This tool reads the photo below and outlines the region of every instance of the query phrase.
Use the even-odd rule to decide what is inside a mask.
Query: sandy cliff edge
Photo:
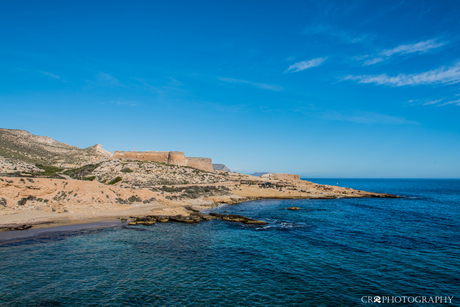
[[[333,186],[319,185],[311,182],[299,180],[273,180],[235,173],[227,182],[211,184],[228,190],[227,195],[213,195],[190,199],[175,199],[174,192],[154,191],[147,189],[132,189],[90,181],[40,178],[26,178],[0,177],[0,231],[20,229],[25,225],[37,228],[61,225],[86,223],[90,222],[149,215],[179,215],[188,216],[190,212],[184,206],[192,206],[200,210],[207,209],[222,203],[234,203],[263,198],[285,199],[304,198],[370,197],[394,197],[393,195],[368,192]],[[209,188],[210,184],[202,185]],[[194,187],[201,186],[195,183]]]

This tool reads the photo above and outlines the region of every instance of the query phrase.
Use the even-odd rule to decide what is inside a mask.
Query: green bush
[[[124,204],[126,202],[121,198],[116,198],[116,202],[120,204]]]
[[[129,168],[124,168],[120,171],[124,173],[129,173],[133,172],[133,170]]]
[[[95,169],[101,165],[101,163],[97,163],[99,164],[91,164],[85,165],[81,167],[64,171],[63,173],[68,176],[74,179],[81,179],[85,180],[84,177],[90,175]]]
[[[140,197],[136,196],[132,196],[128,198],[128,201],[131,202],[142,202],[142,199]]]
[[[38,174],[46,176],[52,176],[59,172],[60,172],[64,169],[52,166],[45,165],[39,164],[34,165],[38,168],[43,170],[45,172],[41,172]]]
[[[119,175],[118,177],[117,177],[108,183],[108,184],[112,185],[117,183],[123,180],[122,179]]]

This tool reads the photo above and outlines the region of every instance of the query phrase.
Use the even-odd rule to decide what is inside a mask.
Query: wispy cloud
[[[446,97],[442,98],[433,100],[431,99],[420,99],[410,100],[407,102],[413,104],[411,105],[416,105],[421,106],[419,105],[427,106],[431,106],[440,107],[448,105],[452,105],[454,104],[460,106],[460,99],[450,98],[455,100],[450,100]],[[448,100],[450,101],[444,102],[442,101]],[[453,97],[458,96],[457,94]]]
[[[182,86],[183,84],[183,83],[171,77],[166,77],[171,80],[170,81],[169,83],[168,81],[168,85],[175,86]]]
[[[432,49],[438,48],[443,46],[447,44],[447,42],[436,42],[436,39],[432,39],[420,42],[413,44],[409,44],[401,45],[391,49],[387,49],[382,51],[378,53],[378,55],[372,58],[365,61],[363,65],[372,65],[381,62],[390,58],[391,56],[415,53],[424,53]],[[365,58],[372,57],[371,54],[360,58]]]
[[[364,65],[371,65],[384,61],[385,59],[381,57],[375,57],[375,58],[367,60],[364,63]]]
[[[111,101],[111,103],[116,105],[119,106],[127,106],[132,107],[139,106],[140,104],[136,102],[130,101]]]
[[[395,54],[400,54],[417,53],[415,52],[422,53],[427,52],[428,50],[441,47],[445,45],[447,43],[445,42],[441,42],[437,43],[435,39],[425,41],[414,44],[401,45],[395,48],[387,50],[382,51],[380,54],[386,56],[391,56]]]
[[[455,104],[458,106],[460,106],[460,99],[457,100],[449,101],[442,104],[437,105],[439,106],[439,107],[448,105]]]
[[[426,102],[422,105],[433,105],[438,103],[442,101],[444,99],[442,98],[443,99],[431,100]]]
[[[313,35],[323,33],[327,34],[331,36],[337,37],[343,41],[343,42],[350,43],[357,43],[363,40],[368,36],[366,35],[357,35],[349,31],[341,29],[340,30],[330,26],[326,25],[317,25],[315,26],[311,26],[306,28],[305,27],[304,34],[309,35]]]
[[[397,86],[429,84],[452,84],[460,82],[460,62],[458,62],[453,65],[448,67],[440,67],[440,68],[421,73],[413,74],[400,74],[396,76],[388,76],[387,74],[375,75],[357,75],[359,76],[349,75],[340,80],[352,80],[361,83],[373,83],[379,85]]]
[[[331,111],[323,114],[322,118],[324,119],[342,121],[346,121],[358,123],[363,124],[380,124],[403,125],[418,125],[419,123],[415,121],[408,120],[403,117],[392,116],[384,114],[372,112],[363,111],[345,112],[347,113]]]
[[[49,72],[43,71],[38,71],[42,74],[49,77],[56,79],[61,79],[61,77],[55,74]]]
[[[256,87],[262,89],[270,90],[275,91],[280,91],[284,90],[284,88],[280,86],[276,85],[260,83],[253,82],[246,80],[237,79],[220,77],[219,78],[216,78],[221,81],[233,83],[237,83],[248,84]]]
[[[326,59],[326,57],[322,58],[318,58],[307,61],[304,61],[298,62],[290,66],[284,73],[289,72],[293,73],[296,72],[302,71],[309,68],[318,66],[322,64]]]
[[[98,85],[103,86],[123,86],[118,79],[108,73],[100,72],[96,75],[96,81]]]

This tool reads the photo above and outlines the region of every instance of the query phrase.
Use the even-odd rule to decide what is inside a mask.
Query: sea
[[[212,208],[209,212],[239,214],[268,222],[268,226],[249,225],[215,220],[194,224],[167,223],[150,226],[130,226],[120,223],[65,230],[51,229],[14,238],[0,240],[0,306],[460,306],[460,180],[346,179],[306,179],[321,184],[336,185],[369,191],[395,194],[402,198],[357,198],[278,200],[260,200]],[[301,207],[298,211],[286,210],[292,206]]]

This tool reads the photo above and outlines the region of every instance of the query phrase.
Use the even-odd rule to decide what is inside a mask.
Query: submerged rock
[[[232,214],[224,214],[214,213],[210,213],[209,215],[215,218],[217,218],[225,221],[234,222],[241,222],[247,224],[257,224],[261,225],[264,224],[268,224],[267,222],[263,221],[255,220],[251,218],[240,215]]]
[[[214,213],[206,214],[199,211],[191,207],[185,207],[188,211],[192,212],[187,216],[177,215],[173,216],[151,215],[144,217],[131,217],[132,221],[129,222],[129,225],[152,225],[156,222],[164,223],[169,222],[174,222],[192,224],[210,220],[214,218],[219,219],[230,222],[238,222],[248,224],[260,225],[267,224],[265,221],[255,220],[251,218],[240,215],[232,214],[224,214]]]

